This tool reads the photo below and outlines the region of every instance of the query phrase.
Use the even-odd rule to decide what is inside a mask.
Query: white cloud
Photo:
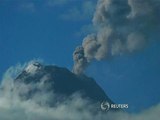
[[[18,84],[22,87],[17,87],[16,83],[13,85],[14,89],[4,89],[4,88],[8,87],[7,88],[11,87],[10,82],[4,85],[1,85],[2,89],[0,91],[0,120],[83,120],[135,120],[159,120],[160,114],[159,116],[160,110],[160,104],[157,105],[152,107],[151,108],[140,113],[135,114],[131,114],[123,112],[107,112],[109,113],[101,112],[96,112],[95,113],[97,105],[93,104],[88,100],[84,99],[82,99],[80,94],[76,93],[73,95],[69,97],[58,103],[53,107],[48,106],[47,101],[52,101],[53,102],[56,96],[52,93],[45,92],[44,87],[41,87],[45,84],[41,83],[26,85]],[[19,92],[24,93],[22,92],[26,92],[26,89],[28,89],[36,88],[38,87],[43,91],[39,92],[35,92],[35,96],[27,100],[21,99],[19,95]],[[13,81],[14,78],[10,77],[15,72],[7,72],[3,80],[4,81],[5,81],[9,78],[10,81]],[[20,66],[10,68],[13,70],[11,71],[18,71],[23,68],[23,64],[21,68]],[[42,81],[46,79],[46,77],[42,80]]]
[[[55,6],[64,5],[70,2],[77,1],[75,0],[48,0],[48,5],[51,6]]]
[[[33,12],[35,12],[36,8],[34,2],[24,2],[20,3],[19,9],[20,8],[22,10]]]
[[[60,16],[62,19],[67,20],[75,21],[84,20],[92,17],[92,15],[94,11],[95,6],[95,2],[93,1],[87,0],[89,1],[85,1],[81,3],[83,4],[79,7],[72,7],[72,8],[68,10],[69,11],[65,13]]]

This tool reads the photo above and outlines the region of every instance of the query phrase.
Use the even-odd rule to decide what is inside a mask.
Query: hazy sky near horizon
[[[24,63],[31,60],[36,59],[41,59],[47,64],[54,64],[62,67],[66,67],[71,70],[73,65],[72,55],[74,50],[77,45],[80,45],[83,39],[86,35],[92,31],[94,31],[91,25],[92,21],[93,14],[95,10],[96,0],[84,0],[86,1],[78,0],[38,0],[40,1],[32,0],[0,0],[0,59],[0,77],[2,78],[3,74],[10,66],[14,66],[18,63]],[[86,74],[94,78],[101,86],[105,91],[110,98],[117,103],[124,103],[129,104],[129,111],[137,112],[145,109],[155,105],[160,102],[160,90],[159,86],[160,82],[160,41],[151,41],[149,45],[143,50],[139,52],[128,55],[117,56],[113,58],[106,61],[97,62],[93,62],[89,68],[87,69]],[[152,39],[156,39],[156,35],[155,37]]]

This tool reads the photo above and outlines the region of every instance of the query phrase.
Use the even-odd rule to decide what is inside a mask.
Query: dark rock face
[[[29,84],[40,84],[40,86],[42,82],[42,86],[39,88],[34,88],[29,91],[26,92],[25,95],[21,94],[23,95],[21,96],[25,96],[27,100],[28,99],[33,96],[36,91],[40,91],[43,90],[47,92],[54,92],[54,94],[61,96],[57,100],[63,99],[63,97],[67,97],[72,95],[77,92],[81,93],[82,95],[82,97],[87,98],[93,101],[94,102],[101,102],[105,100],[109,102],[109,103],[113,103],[107,96],[103,90],[100,87],[93,79],[88,77],[84,75],[82,76],[78,76],[74,74],[67,69],[66,68],[62,68],[55,66],[47,65],[49,66],[44,66],[38,63],[35,64],[33,64],[25,69],[15,80],[15,83],[18,83],[18,87],[19,85],[20,87],[21,83],[28,85]]]

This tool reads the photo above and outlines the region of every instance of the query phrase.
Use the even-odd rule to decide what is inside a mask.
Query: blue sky
[[[49,5],[49,1],[44,2],[43,0],[39,2],[20,2],[19,0],[15,1],[10,1],[2,0],[0,6],[0,17],[1,15],[0,24],[0,42],[1,52],[2,58],[5,64],[1,62],[1,75],[10,65],[14,65],[18,62],[25,62],[26,60],[30,60],[34,58],[41,58],[48,63],[51,63],[71,68],[72,64],[72,54],[74,50],[75,46],[77,46],[82,41],[82,36],[80,37],[82,27],[90,22],[86,14],[87,18],[80,18],[82,16],[76,13],[70,14],[70,11],[75,7],[79,7],[77,8],[81,13],[81,3],[79,6],[77,3],[73,2],[74,5],[67,3],[55,6],[56,5]],[[75,18],[71,19],[63,17],[67,15],[73,17],[74,15],[79,17],[80,20],[76,21],[75,22]],[[83,15],[83,10],[82,13]]]
[[[71,71],[73,64],[72,55],[74,50],[77,45],[80,45],[83,39],[88,32],[92,30],[90,26],[92,20],[92,16],[96,2],[96,0],[86,0],[84,3],[80,0],[59,0],[61,1],[43,0],[0,0],[0,54],[1,58],[0,65],[0,76],[2,77],[3,73],[11,66],[15,65],[20,62],[21,63],[34,59],[42,59],[47,64],[56,64],[56,65],[69,68]],[[159,86],[160,82],[160,50],[159,41],[151,41],[147,47],[143,50],[137,53],[129,55],[124,55],[115,57],[111,60],[99,62],[94,62],[87,70],[87,74],[95,79],[102,87],[111,98],[117,103],[129,103],[130,106],[129,111],[135,111],[133,112],[144,110],[144,109],[157,104],[160,100],[160,90]],[[87,7],[89,9],[83,9]]]

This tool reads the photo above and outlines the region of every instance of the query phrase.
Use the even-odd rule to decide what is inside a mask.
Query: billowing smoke
[[[80,57],[84,59],[85,59],[84,64],[77,59],[76,58],[74,69],[74,71],[79,71],[83,73],[86,63],[86,59],[89,64],[92,60],[100,60],[119,55],[126,53],[130,53],[135,52],[140,50],[146,46],[146,43],[150,42],[153,38],[155,35],[157,40],[160,38],[159,33],[158,33],[160,29],[160,13],[159,15],[160,7],[160,0],[99,0],[97,4],[96,10],[94,14],[93,21],[93,26],[96,28],[97,32],[95,33],[90,34],[85,37],[83,41],[82,46],[84,52],[83,56]]]
[[[14,80],[15,71],[19,72],[21,68],[22,71],[23,67],[24,66],[16,66],[18,67],[13,67],[7,71],[2,81],[3,83],[0,88],[0,120],[159,120],[160,104],[157,105],[152,107],[151,108],[140,113],[135,114],[131,114],[124,112],[121,111],[117,112],[110,112],[112,111],[106,112],[97,111],[95,110],[96,106],[88,99],[83,99],[79,93],[76,93],[71,96],[69,96],[61,101],[60,101],[53,106],[51,108],[47,103],[51,101],[51,102],[55,101],[57,95],[53,93],[46,91],[46,88],[50,86],[46,85],[47,82],[44,81],[48,80],[47,76],[43,76],[40,81],[40,82],[35,83],[34,81],[28,84],[18,83],[13,82]],[[24,94],[28,91],[33,89],[38,89],[35,93],[30,99],[22,99],[22,96],[18,93],[22,93]]]
[[[73,54],[73,58],[76,64],[74,65],[73,72],[77,74],[81,74],[86,67],[87,67],[88,63],[86,57],[84,55],[84,51],[83,47],[79,46],[75,49],[75,50]]]

